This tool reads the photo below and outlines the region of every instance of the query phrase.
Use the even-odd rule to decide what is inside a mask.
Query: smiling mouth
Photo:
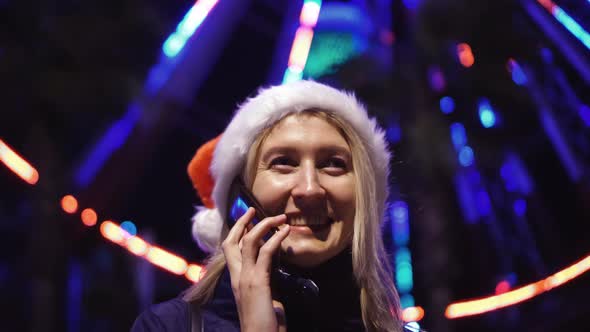
[[[334,221],[331,217],[300,216],[294,216],[292,217],[288,217],[287,224],[293,227],[308,227],[314,230],[319,230],[331,225]]]

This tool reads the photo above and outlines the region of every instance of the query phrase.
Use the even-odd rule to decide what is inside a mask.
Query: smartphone
[[[229,201],[226,221],[230,229],[237,221],[237,220],[245,214],[249,207],[254,207],[256,212],[251,224],[254,226],[269,215],[264,210],[261,205],[256,199],[253,194],[245,185],[242,179],[238,176],[233,181],[230,187],[229,196]],[[263,238],[266,242],[278,229],[273,229],[272,231],[266,234]]]

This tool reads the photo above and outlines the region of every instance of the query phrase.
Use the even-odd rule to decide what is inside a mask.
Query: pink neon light
[[[1,140],[0,141],[0,160],[12,171],[21,178],[28,183],[33,185],[37,183],[39,179],[39,175],[38,171]]]
[[[289,60],[289,67],[293,66],[297,66],[299,68],[304,68],[306,63],[310,48],[313,37],[313,30],[309,28],[305,27],[298,27],[290,55]]]
[[[210,12],[215,6],[217,4],[218,0],[200,0],[195,2],[193,6],[193,18],[195,22],[199,22],[199,24],[207,17]]]
[[[556,6],[551,0],[537,0],[538,2],[550,12],[553,14]]]
[[[199,0],[197,1],[196,1],[194,5],[193,5],[195,9],[197,9],[206,13],[209,13],[214,6],[216,5],[219,0]]]
[[[315,2],[306,2],[303,6],[300,16],[300,24],[307,27],[314,28],[317,23],[320,11],[320,5]]]
[[[512,305],[522,302],[567,282],[590,270],[590,255],[580,261],[544,279],[513,290],[505,293],[475,300],[456,302],[449,305],[445,311],[445,317],[451,319],[480,314]]]
[[[500,294],[505,293],[510,290],[510,284],[508,281],[504,280],[503,280],[496,285],[495,290],[495,294]]]

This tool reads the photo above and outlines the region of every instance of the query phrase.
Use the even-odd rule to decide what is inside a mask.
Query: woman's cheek
[[[354,180],[349,176],[345,176],[345,177],[334,179],[333,180],[328,187],[331,189],[329,191],[331,204],[333,205],[334,211],[340,219],[346,220],[354,217],[356,205]]]
[[[281,174],[276,174],[269,172],[258,173],[254,182],[252,192],[269,215],[277,215],[283,213],[287,201],[289,197],[290,189],[290,183],[293,181],[289,175]]]

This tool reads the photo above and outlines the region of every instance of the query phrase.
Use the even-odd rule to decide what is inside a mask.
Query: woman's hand
[[[265,234],[285,223],[287,217],[283,214],[273,217],[265,218],[249,230],[246,228],[256,214],[254,208],[250,208],[234,225],[223,242],[222,247],[227,263],[231,278],[232,289],[236,300],[242,331],[274,331],[285,330],[285,322],[282,310],[282,305],[272,299],[270,283],[271,275],[271,264],[274,253],[279,249],[281,243],[289,233],[289,225],[285,225],[266,242],[262,240]]]

